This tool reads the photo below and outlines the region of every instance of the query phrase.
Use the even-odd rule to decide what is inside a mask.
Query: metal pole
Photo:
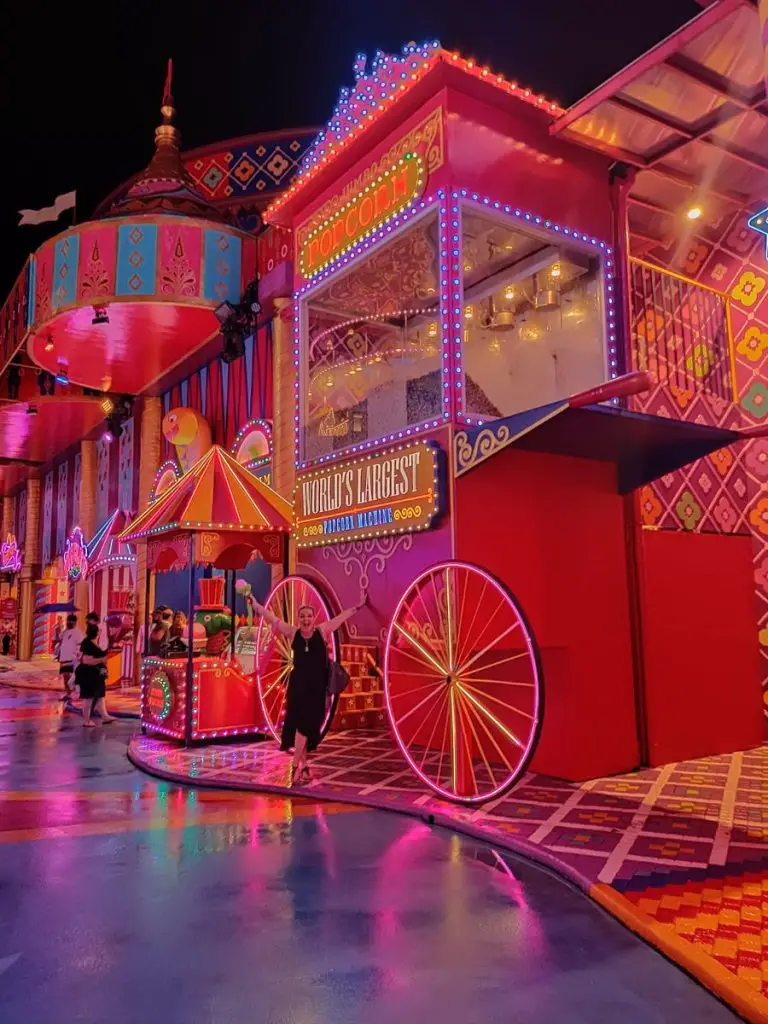
[[[194,689],[193,684],[194,669],[193,660],[193,625],[195,594],[194,538],[190,533],[189,538],[188,597],[188,618],[189,630],[186,675],[185,731],[185,745],[191,745],[192,736]]]
[[[235,658],[235,638],[236,624],[235,601],[236,596],[235,581],[235,569],[229,571],[229,595],[231,614],[231,655],[233,663]]]

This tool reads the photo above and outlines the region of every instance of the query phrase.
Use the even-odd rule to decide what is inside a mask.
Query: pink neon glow
[[[289,587],[304,588],[300,600],[294,600],[293,606],[298,610],[299,603],[313,605],[316,609],[316,621],[326,622],[331,620],[330,606],[316,586],[306,578],[298,576],[287,576],[276,584],[263,603],[267,609],[281,591]],[[256,644],[257,655],[256,672],[257,691],[264,720],[273,739],[279,742],[281,721],[273,722],[266,705],[262,682],[262,670],[258,660],[258,654],[262,649],[262,638],[266,639],[268,630],[272,629],[262,617],[259,622]],[[336,661],[338,656],[337,642],[335,633],[330,636],[331,649],[329,653],[331,660]],[[322,726],[321,735],[326,731],[333,708],[332,706]],[[274,640],[267,649],[269,653],[264,664],[269,663],[274,645]],[[284,705],[284,700],[280,706],[281,712]],[[287,686],[287,677],[284,684]]]
[[[0,548],[0,572],[4,572],[15,573],[20,571],[22,566],[22,562],[16,539],[13,534],[8,534],[6,539]]]
[[[86,543],[82,531],[79,527],[75,527],[67,540],[63,558],[64,567],[70,580],[77,581],[84,579],[88,571],[88,563]]]
[[[503,584],[487,571],[473,564],[459,561],[446,561],[433,565],[424,571],[414,580],[401,597],[391,619],[387,636],[384,663],[384,690],[388,716],[394,737],[406,761],[417,776],[433,791],[447,800],[469,805],[478,805],[499,796],[512,787],[525,771],[538,741],[542,704],[543,682],[540,676],[535,646],[527,623],[515,600]],[[517,767],[502,783],[489,791],[472,797],[459,795],[438,785],[419,768],[410,754],[400,734],[391,702],[389,677],[390,657],[394,644],[395,623],[400,620],[403,609],[409,602],[410,595],[419,588],[424,580],[449,568],[477,574],[493,587],[501,601],[505,602],[513,611],[525,640],[534,681],[534,703],[533,718],[525,747],[521,754]]]

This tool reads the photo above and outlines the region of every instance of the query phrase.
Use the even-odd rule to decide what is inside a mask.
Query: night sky
[[[59,193],[78,190],[78,219],[86,219],[103,196],[149,161],[168,56],[174,59],[174,91],[185,149],[270,129],[322,125],[329,117],[340,87],[352,84],[351,66],[356,51],[399,51],[402,42],[435,39],[568,106],[701,10],[696,0],[467,0],[368,0],[364,2],[314,0],[268,3],[264,0],[199,0],[89,4],[73,1],[48,8],[31,0],[22,0],[9,8],[0,42],[4,191],[0,212],[0,302],[5,297],[27,254],[58,229],[53,225],[17,228],[19,207],[48,207]]]

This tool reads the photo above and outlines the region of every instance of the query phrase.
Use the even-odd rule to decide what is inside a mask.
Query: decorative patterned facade
[[[716,424],[739,427],[764,422],[768,414],[768,266],[764,238],[746,225],[754,210],[742,209],[711,225],[702,222],[681,254],[677,242],[651,250],[647,258],[730,295],[731,303],[731,325],[735,351],[735,389],[737,404],[703,405],[702,397],[693,400],[683,389],[671,397],[676,406],[670,413],[678,418],[711,421],[713,412]],[[641,514],[648,527],[721,532],[750,531],[754,538],[755,578],[759,611],[759,637],[766,686],[768,687],[768,440],[758,439],[742,446],[740,450],[727,448],[676,473],[670,474],[641,494]],[[654,316],[641,329],[656,335],[667,327]]]

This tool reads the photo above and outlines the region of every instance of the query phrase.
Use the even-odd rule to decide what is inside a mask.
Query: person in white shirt
[[[67,617],[66,628],[62,633],[60,637],[57,654],[59,665],[59,673],[62,679],[65,691],[61,699],[66,702],[74,693],[74,687],[70,686],[70,680],[80,659],[80,646],[84,638],[83,632],[77,625],[77,616],[71,612]]]

